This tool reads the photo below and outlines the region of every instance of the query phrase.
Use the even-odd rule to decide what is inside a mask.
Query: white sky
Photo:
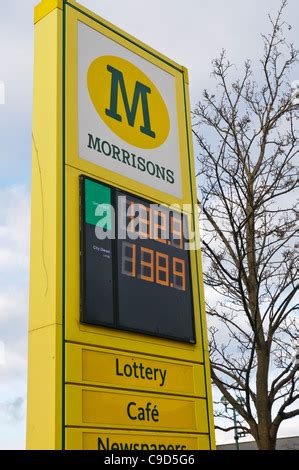
[[[33,51],[33,7],[37,0],[9,0],[0,14],[0,308],[0,448],[25,448],[25,424],[28,294],[29,236],[30,180],[31,168],[31,118]],[[267,12],[274,14],[280,4],[280,0],[251,0],[247,2],[238,0],[150,0],[82,0],[83,4],[110,21],[189,69],[190,89],[192,107],[196,103],[205,87],[211,89],[213,85],[211,78],[211,60],[218,55],[222,48],[226,48],[229,59],[239,67],[249,57],[254,63],[261,51],[261,41],[259,33],[269,31]],[[298,0],[289,0],[286,19],[293,25],[290,36],[298,46],[299,14]],[[296,418],[287,422],[281,429],[280,436],[299,434],[299,424]],[[218,443],[232,440],[231,436],[218,435]],[[1,364],[3,343],[5,347],[5,365]],[[293,79],[299,79],[299,71],[297,67]],[[4,100],[3,90],[5,86],[5,104],[1,104]]]

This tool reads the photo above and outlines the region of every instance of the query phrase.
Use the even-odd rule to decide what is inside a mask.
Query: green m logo
[[[87,81],[89,93],[94,106],[103,121],[116,135],[134,146],[147,149],[154,148],[162,145],[168,136],[170,128],[169,115],[165,104],[157,88],[147,76],[136,66],[124,59],[113,56],[102,56],[93,61],[88,70]]]
[[[116,69],[110,65],[107,65],[107,70],[112,73],[110,101],[110,109],[106,109],[106,115],[121,122],[123,117],[117,113],[119,90],[121,92],[128,124],[133,127],[135,123],[138,104],[140,99],[142,108],[144,125],[139,127],[141,132],[155,139],[156,135],[151,129],[147,94],[151,94],[151,89],[147,86],[138,81],[136,81],[132,104],[130,109],[126,88],[122,71]]]

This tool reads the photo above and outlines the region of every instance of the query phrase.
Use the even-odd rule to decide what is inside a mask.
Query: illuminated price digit
[[[140,279],[142,279],[150,282],[154,282],[154,251],[150,249],[144,248],[146,247],[141,247],[141,270]]]
[[[162,243],[166,243],[168,238],[167,233],[167,217],[166,213],[165,213],[160,210],[155,209],[154,211],[153,230],[153,236],[154,240]]]
[[[172,214],[171,223],[171,227],[172,243],[173,245],[182,249],[183,247],[182,225],[182,219],[180,214],[176,214],[174,213]]]
[[[136,277],[136,245],[131,243],[125,242],[123,242],[122,247],[122,255],[121,270],[122,274],[132,277]]]
[[[174,257],[173,260],[173,278],[174,282],[173,283],[173,287],[179,290],[185,291],[186,290],[185,271],[185,260]]]
[[[156,254],[156,282],[159,284],[168,286],[169,284],[169,259],[168,255],[158,252]]]
[[[139,237],[143,239],[147,239],[149,237],[150,217],[150,211],[149,207],[147,207],[141,204],[139,204],[138,212],[139,212],[138,218],[139,224]]]

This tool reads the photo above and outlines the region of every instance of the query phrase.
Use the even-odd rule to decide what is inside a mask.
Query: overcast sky
[[[37,0],[11,0],[5,4],[5,11],[0,16],[0,448],[25,448],[25,414],[26,392],[29,250],[29,221],[31,173],[31,124],[33,49],[33,7]],[[262,43],[259,33],[269,31],[268,13],[274,14],[280,5],[280,0],[251,0],[247,2],[238,0],[150,0],[84,0],[82,4],[189,69],[191,100],[192,107],[200,97],[204,88],[212,89],[213,85],[211,78],[211,61],[224,47],[232,62],[239,66],[249,57],[254,63],[261,52]],[[286,20],[293,25],[290,36],[298,49],[299,13],[298,0],[289,0]],[[280,436],[298,435],[299,421],[289,420],[281,429]],[[218,442],[230,441],[232,436],[218,435]],[[292,79],[299,79],[298,67]],[[5,104],[3,104],[3,83],[5,90]]]

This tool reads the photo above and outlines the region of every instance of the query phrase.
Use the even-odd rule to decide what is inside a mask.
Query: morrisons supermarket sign
[[[78,108],[79,130],[79,153],[80,157],[102,167],[179,198],[182,197],[180,160],[176,98],[175,78],[168,73],[82,23],[78,23]]]

